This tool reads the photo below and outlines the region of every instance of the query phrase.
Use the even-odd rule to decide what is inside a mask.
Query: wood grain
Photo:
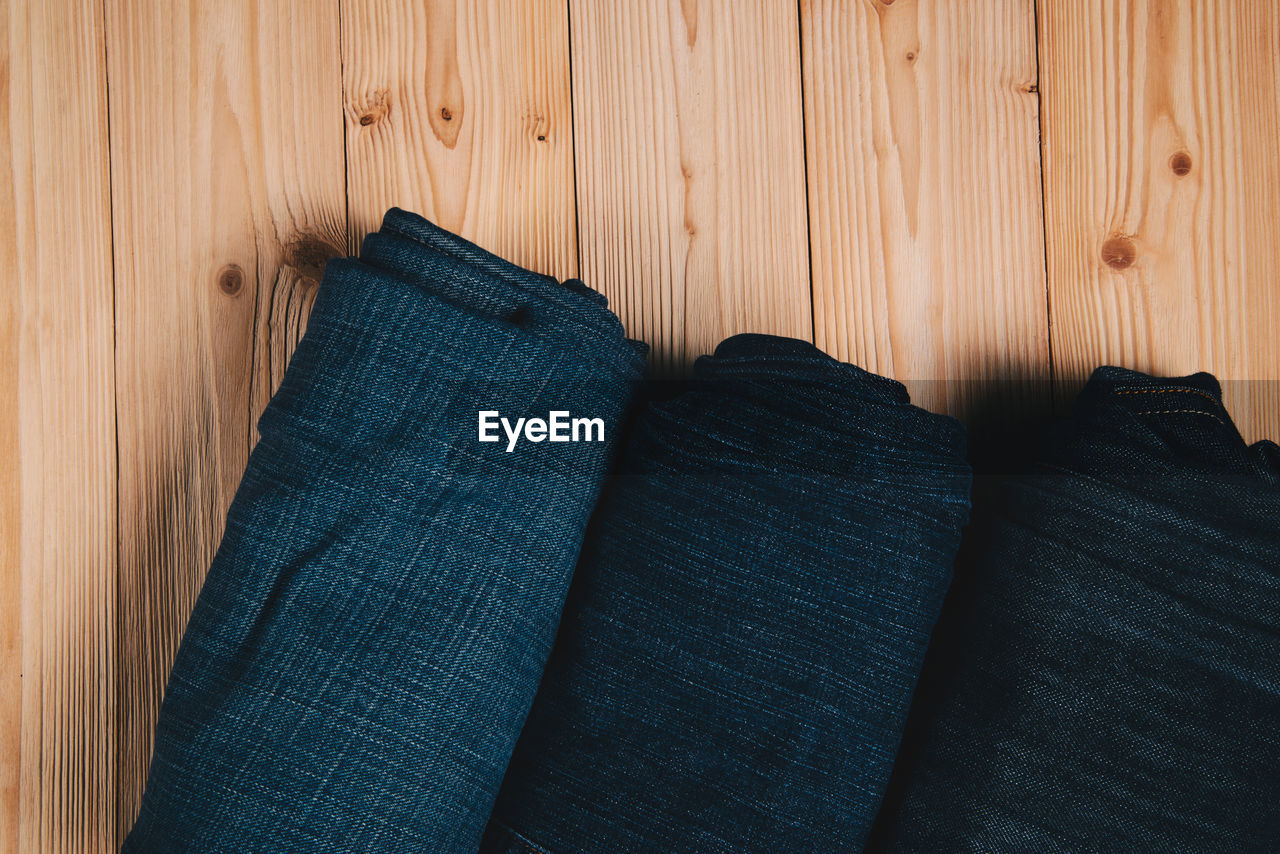
[[[652,345],[650,364],[659,374],[677,371],[730,335],[751,330],[812,339],[797,15],[795,2],[734,3],[724,0],[617,2],[574,0],[571,4],[574,123],[582,279],[605,293],[632,335]]]
[[[178,640],[221,533],[227,508],[245,465],[257,418],[297,336],[321,264],[345,243],[339,18],[337,2],[108,0],[107,20],[116,292],[116,368],[120,473],[119,490],[119,832],[125,832],[137,811],[159,701]]]
[[[1043,69],[1047,251],[1056,365],[1065,384],[1073,390],[1096,364],[1110,363],[1171,376],[1209,369],[1223,379],[1228,407],[1247,437],[1280,439],[1280,164],[1275,153],[1280,124],[1280,6],[1268,0],[1232,2],[1112,2],[1074,0],[1041,5],[1040,34]]]
[[[1047,400],[1049,363],[1038,137],[1038,105],[1034,10],[1031,0],[855,2],[803,0],[801,10],[810,225],[816,343],[831,354],[905,382],[917,404],[966,417],[995,402],[1037,408]]]
[[[0,295],[0,852],[95,852],[113,850],[115,679],[112,654],[115,638],[116,479],[112,345],[112,283],[105,68],[101,7],[67,0],[38,3],[6,2],[0,5],[0,261],[8,277]]]
[[[505,3],[498,0],[345,0],[343,7],[343,60],[352,251],[364,234],[375,229],[386,209],[394,205],[413,210],[501,255],[533,269],[563,278],[577,274],[567,8],[563,0]]]

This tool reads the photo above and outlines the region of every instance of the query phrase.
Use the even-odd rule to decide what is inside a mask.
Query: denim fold
[[[1096,371],[1077,400],[1072,417],[1056,428],[1032,471],[1003,480],[975,506],[954,585],[963,602],[938,632],[891,797],[876,829],[876,852],[1274,852],[1280,849],[1280,449],[1271,441],[1246,445],[1222,404],[1219,383],[1207,373],[1164,379],[1109,366]]]
[[[968,509],[970,479],[961,424],[910,405],[904,386],[832,359],[804,341],[740,334],[697,361],[689,387],[670,399],[649,401],[628,433],[617,473],[609,482],[590,526],[551,660],[508,771],[482,852],[748,851],[752,852],[857,850],[877,810],[928,639],[945,592]]]
[[[190,618],[165,690],[146,791],[125,852],[475,851],[548,654],[590,513],[614,454],[621,423],[643,370],[644,346],[628,340],[601,295],[521,269],[407,212],[392,209],[357,259],[332,260],[327,267],[306,328],[282,383],[258,422],[261,433],[227,517],[225,532]],[[478,443],[478,411],[495,410],[511,420],[562,411],[605,421],[603,442]]]

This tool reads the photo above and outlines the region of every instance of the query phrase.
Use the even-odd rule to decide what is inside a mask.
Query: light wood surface
[[[937,0],[683,0],[536,0],[184,0],[1,0],[0,260],[11,273],[0,303],[0,851],[114,851],[136,812],[166,673],[254,438],[254,421],[282,376],[327,257],[352,249],[392,203],[416,210],[518,262],[563,277],[576,274],[605,293],[633,335],[650,342],[658,374],[678,373],[730,333],[758,331],[799,336],[859,365],[906,381],[919,402],[978,421],[991,405],[1010,416],[1043,408],[1050,390],[1061,408],[1093,366],[1108,362],[1170,374],[1209,369],[1223,378],[1231,407],[1249,438],[1280,438],[1280,188],[1280,7],[1266,0]]]
[[[569,81],[569,24],[566,3],[554,0],[514,3],[492,0],[454,4],[445,0],[343,0],[343,66],[352,252],[366,232],[375,230],[388,207],[399,206],[420,213],[447,228],[525,266],[565,279],[577,274],[578,260],[573,171],[573,133]]]
[[[582,278],[604,293],[632,335],[651,344],[650,366],[661,375],[683,367],[733,333],[757,331],[811,339],[800,68],[796,5],[788,0],[746,3],[724,0],[625,3],[572,0],[574,129]]]
[[[119,474],[119,553],[116,662],[119,721],[110,737],[119,761],[119,831],[124,832],[137,812],[159,702],[178,639],[221,534],[224,517],[248,456],[256,417],[279,377],[326,255],[339,253],[346,235],[338,3],[296,2],[121,0],[106,3],[115,278],[115,355]]]
[[[116,703],[115,698],[116,447],[112,353],[112,283],[106,82],[101,5],[66,0],[0,4],[0,159],[0,261],[7,276],[0,299],[0,852],[75,852],[106,850],[114,841]]]
[[[1039,23],[1044,87],[1044,164],[1048,262],[1055,364],[1068,397],[1098,364],[1112,363],[1167,376],[1208,370],[1222,379],[1229,410],[1247,437],[1280,439],[1280,162],[1275,153],[1280,134],[1280,5],[1270,0],[1121,3],[1075,0],[1045,4]]]
[[[904,379],[918,404],[959,414],[990,405],[989,396],[1019,400],[1047,394],[1049,366],[1038,133],[1039,127],[1034,8],[1031,0],[853,3],[842,0],[806,0],[801,7],[810,228],[816,343],[827,352],[875,371]]]

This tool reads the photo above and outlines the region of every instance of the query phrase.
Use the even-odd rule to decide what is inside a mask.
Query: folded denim
[[[516,267],[410,214],[393,209],[356,259],[329,263],[303,338],[259,426],[261,434],[229,513],[225,533],[187,627],[167,686],[142,808],[124,852],[475,851],[547,657],[584,532],[616,444],[619,423],[643,369],[643,346],[627,340],[603,299],[578,283],[563,284]],[[567,410],[605,419],[605,442],[505,445],[477,443],[477,412],[484,408],[522,415]]]
[[[607,485],[587,536],[552,659],[507,774],[482,851],[494,852],[829,851],[858,849],[876,812],[933,623],[948,584],[968,504],[970,479],[959,422],[911,406],[902,385],[831,359],[806,342],[741,334],[697,362],[691,388],[675,398],[647,405],[627,436],[618,475]]]
[[[1165,380],[1115,368],[1098,369],[1033,472],[1001,483],[989,500],[975,500],[974,523],[966,539],[953,593],[965,599],[953,631],[939,630],[894,786],[903,781],[901,803],[887,801],[872,849],[899,852],[1280,852],[1280,448],[1269,442],[1246,446],[1223,408],[1218,383],[1207,374]]]

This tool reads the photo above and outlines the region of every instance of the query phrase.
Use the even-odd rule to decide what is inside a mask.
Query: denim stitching
[[[1197,414],[1213,418],[1221,424],[1226,424],[1216,414],[1199,410],[1187,409],[1175,409],[1171,410],[1152,410],[1142,411],[1136,414],[1142,415],[1155,414],[1175,414],[1180,413],[1193,414]]]
[[[1115,394],[1122,395],[1153,394],[1171,393],[1182,393],[1195,394],[1204,397],[1217,405],[1220,401],[1208,393],[1197,389],[1142,389],[1140,390],[1118,390]]]

